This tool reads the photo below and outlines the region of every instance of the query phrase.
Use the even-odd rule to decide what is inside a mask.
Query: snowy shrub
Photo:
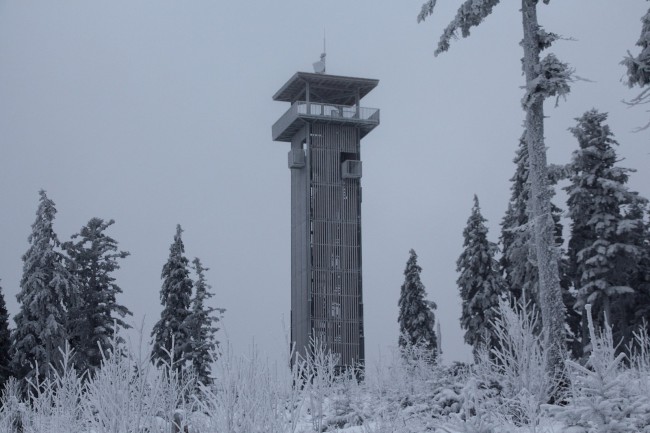
[[[339,362],[339,357],[326,348],[326,346],[317,340],[312,340],[310,346],[310,352],[304,361],[308,380],[305,384],[309,402],[309,408],[314,432],[322,432],[327,426],[325,417],[326,413],[326,398],[333,395],[335,384],[337,377],[337,366]]]
[[[187,422],[180,414],[191,413],[193,400],[187,395],[194,385],[194,377],[190,373],[180,374],[174,367],[173,351],[167,353],[167,359],[161,361],[161,367],[156,367],[151,363],[148,351],[142,356],[142,342],[139,349],[140,355],[136,358],[133,352],[117,343],[118,335],[113,343],[114,351],[102,354],[101,368],[96,371],[94,378],[87,381],[82,401],[82,408],[90,430],[95,433],[113,433],[134,432],[167,433],[172,423],[181,424],[176,427],[183,428]]]
[[[467,374],[467,367],[457,363],[449,367],[431,363],[430,351],[420,345],[408,345],[404,348],[393,350],[387,364],[380,362],[367,378],[364,384],[367,393],[368,407],[363,411],[359,411],[363,418],[364,426],[368,425],[368,431],[393,431],[388,429],[394,427],[399,431],[423,431],[427,428],[432,428],[435,421],[446,417],[461,410],[461,394]]]
[[[332,387],[332,391],[326,401],[328,401],[324,424],[327,430],[350,427],[363,424],[363,413],[364,409],[363,396],[364,388],[360,385],[358,376],[361,374],[354,369],[347,369],[338,374]]]
[[[0,431],[11,433],[57,433],[61,432],[90,433],[167,433],[175,431],[182,431],[189,426],[189,418],[193,413],[195,399],[190,395],[194,382],[192,374],[180,374],[172,368],[173,360],[162,364],[161,368],[153,367],[148,353],[138,360],[117,341],[122,341],[120,336],[115,334],[111,352],[102,354],[102,364],[92,377],[84,373],[80,374],[73,368],[75,355],[68,345],[61,352],[61,364],[59,368],[50,367],[48,374],[40,381],[37,376],[28,382],[27,397],[23,401],[18,383],[15,379],[8,381],[2,396],[2,408],[0,412]]]
[[[5,384],[0,401],[0,432],[17,433],[22,429],[23,420],[26,412],[25,404],[21,400],[20,386],[18,382],[15,378],[11,377]]]
[[[272,369],[267,361],[261,358],[256,348],[252,348],[251,355],[235,357],[230,346],[226,343],[224,353],[219,357],[214,367],[216,378],[213,386],[200,385],[202,396],[198,403],[200,410],[207,415],[194,423],[198,431],[208,433],[212,432],[237,433],[291,433],[296,430],[302,406],[300,395],[300,386],[293,385],[300,383],[303,372],[303,368],[299,363],[295,364],[290,374],[278,373],[278,368]]]
[[[85,426],[82,418],[80,402],[82,397],[83,387],[82,379],[72,367],[73,352],[67,343],[61,352],[61,365],[58,369],[50,365],[49,374],[43,380],[39,380],[38,376],[34,375],[34,380],[29,380],[28,405],[22,420],[22,433],[45,433],[69,431],[82,432]]]
[[[499,345],[491,350],[490,356],[483,356],[477,366],[478,373],[499,383],[501,390],[502,405],[498,414],[517,424],[525,424],[534,432],[539,422],[542,408],[558,390],[557,378],[550,377],[546,370],[548,351],[542,339],[536,332],[540,328],[536,309],[518,302],[513,309],[508,301],[501,301],[497,317],[493,322]]]
[[[430,390],[430,400],[427,402],[429,407],[428,411],[431,417],[436,418],[444,417],[453,414],[460,413],[463,401],[462,392],[469,375],[470,369],[468,365],[457,362],[448,367],[439,365],[434,368],[432,376],[427,383]]]
[[[631,365],[638,371],[641,372],[650,373],[650,336],[648,333],[648,327],[645,319],[639,329],[633,333],[633,338],[628,350],[630,354]]]
[[[650,396],[650,367],[650,337],[646,323],[644,320],[639,329],[633,333],[633,338],[632,349],[630,350],[631,366],[630,370],[633,380],[631,384],[634,388],[635,395],[645,396],[644,407],[640,408],[639,420],[638,425],[645,426],[645,430],[650,430],[647,426],[650,426]]]
[[[509,424],[513,429],[517,426],[526,426],[530,432],[536,432],[542,417],[542,407],[557,389],[557,382],[546,373],[547,352],[542,341],[535,333],[539,327],[537,314],[533,308],[518,304],[513,309],[508,301],[501,301],[492,325],[497,344],[490,349],[484,347],[478,351],[477,360],[469,379],[462,390],[462,408],[459,416],[450,418],[450,423],[441,425],[465,431],[490,432],[499,427],[498,432]]]
[[[150,393],[149,381],[150,371],[150,364],[147,360],[143,362],[137,362],[119,346],[109,358],[105,357],[100,369],[96,373],[94,379],[87,384],[86,403],[84,407],[93,430],[99,433],[117,433],[125,431],[137,431],[156,415],[156,411],[148,397]]]
[[[499,394],[500,390],[498,384],[492,381],[487,382],[481,379],[476,374],[472,374],[461,391],[462,405],[460,413],[454,414],[446,421],[442,421],[436,426],[446,431],[451,431],[485,433],[493,433],[496,425],[494,416],[499,407]]]
[[[416,345],[393,350],[390,356],[381,357],[376,369],[369,370],[361,383],[358,371],[341,371],[335,356],[318,345],[308,359],[291,356],[294,361],[291,368],[271,363],[253,348],[247,356],[236,356],[228,343],[214,366],[215,376],[212,385],[200,384],[198,395],[193,375],[173,369],[173,358],[163,362],[160,368],[151,363],[149,353],[136,355],[123,344],[115,344],[112,352],[105,355],[101,366],[92,377],[80,376],[73,368],[73,351],[62,351],[62,365],[42,381],[30,383],[27,399],[23,399],[17,381],[8,381],[2,396],[0,411],[0,433],[181,433],[302,433],[327,431],[344,433],[409,433],[432,432],[467,433],[578,432],[585,433],[650,432],[650,373],[648,369],[649,337],[643,329],[635,333],[634,344],[629,347],[629,368],[623,361],[625,355],[616,355],[610,330],[597,336],[590,322],[593,348],[587,365],[567,361],[570,388],[565,407],[544,405],[556,386],[545,373],[545,350],[533,331],[539,327],[533,310],[502,303],[495,325],[499,345],[490,351],[485,347],[478,354],[478,361],[472,368],[458,363],[446,366],[431,362],[430,351]]]
[[[364,423],[362,429],[362,433],[394,433],[402,431],[406,426],[405,420],[400,416],[390,416],[384,413],[378,413],[372,420]]]
[[[588,432],[608,433],[631,432],[650,432],[650,398],[645,390],[641,392],[638,380],[631,369],[625,369],[623,362],[626,355],[622,353],[616,355],[616,348],[614,344],[611,330],[608,326],[600,335],[596,333],[591,315],[591,309],[588,304],[586,309],[591,340],[591,353],[585,366],[573,361],[567,361],[571,383],[568,406],[555,411],[569,424],[584,426]]]

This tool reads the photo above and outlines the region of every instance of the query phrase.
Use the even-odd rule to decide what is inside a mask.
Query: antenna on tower
[[[320,57],[320,61],[313,63],[313,66],[315,73],[321,74],[325,74],[326,70],[326,37],[325,30],[324,28],[323,39],[323,52],[322,52]]]

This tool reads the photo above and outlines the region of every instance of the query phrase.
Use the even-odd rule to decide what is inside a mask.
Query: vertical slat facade
[[[362,292],[361,287],[361,192],[360,179],[343,179],[340,167],[345,160],[360,160],[360,145],[358,128],[324,123],[311,123],[309,138],[310,199],[311,297],[311,327],[314,337],[339,356],[341,366],[355,366],[364,363]]]

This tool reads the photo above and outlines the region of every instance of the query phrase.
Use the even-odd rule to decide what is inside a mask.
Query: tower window
[[[334,342],[337,343],[341,343],[342,341],[342,328],[340,323],[339,323],[335,325],[335,329]]]
[[[330,258],[330,267],[334,269],[339,269],[340,267],[340,258],[339,256],[334,254],[335,253],[331,253]]]
[[[341,316],[341,304],[337,302],[333,302],[331,305],[331,316],[334,318],[340,318]]]

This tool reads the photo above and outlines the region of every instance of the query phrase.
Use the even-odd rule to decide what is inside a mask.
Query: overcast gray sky
[[[440,1],[432,18],[419,25],[415,21],[422,1],[326,0],[179,1],[175,0],[49,1],[0,1],[0,279],[11,314],[15,314],[24,252],[37,205],[37,190],[44,188],[57,205],[56,232],[65,241],[92,217],[117,220],[110,233],[130,255],[116,276],[125,293],[119,299],[135,313],[135,323],[145,318],[146,336],[159,316],[160,273],[178,222],[183,226],[187,256],[202,258],[215,293],[215,305],[227,308],[224,325],[236,351],[244,351],[254,342],[265,352],[278,353],[284,342],[283,320],[289,324],[290,267],[288,145],[271,141],[271,126],[289,107],[270,98],[297,71],[309,71],[321,52],[326,28],[328,73],[380,79],[379,87],[363,100],[363,106],[381,108],[382,124],[363,140],[363,254],[366,350],[370,362],[397,341],[397,300],[410,247],[418,252],[429,297],[437,303],[445,360],[469,360],[470,351],[463,343],[459,322],[460,308],[455,269],[474,192],[478,195],[494,241],[507,204],[514,152],[522,131],[519,1],[504,0],[470,39],[454,41],[449,52],[434,59],[433,52],[441,32],[454,15],[460,0]],[[592,82],[576,82],[566,102],[547,103],[546,136],[550,162],[566,163],[577,144],[567,130],[583,112],[593,107],[610,112],[610,124],[619,142],[622,165],[640,170],[631,177],[630,187],[650,197],[648,132],[630,134],[631,129],[645,123],[650,113],[625,107],[620,100],[636,95],[620,82],[625,70],[618,64],[628,49],[633,50],[648,3],[642,0],[570,0],[540,6],[540,20],[546,29],[576,40],[557,43],[552,51]]]

